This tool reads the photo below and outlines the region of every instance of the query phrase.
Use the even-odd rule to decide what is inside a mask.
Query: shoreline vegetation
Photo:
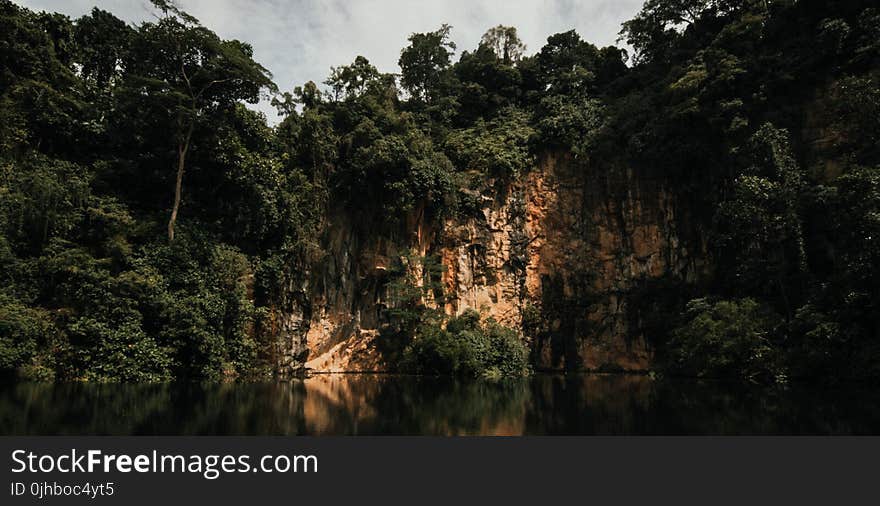
[[[626,172],[665,185],[688,207],[708,271],[702,279],[647,279],[619,296],[638,308],[655,375],[729,379],[762,384],[875,382],[880,378],[880,8],[869,0],[650,0],[621,30],[622,47],[596,47],[573,30],[548,36],[546,45],[528,54],[514,27],[491,27],[476,48],[457,49],[450,26],[411,35],[400,54],[401,74],[381,74],[364,55],[330,70],[328,80],[280,90],[246,41],[225,40],[168,0],[152,0],[156,20],[132,26],[99,7],[77,20],[0,1],[0,377],[34,381],[139,382],[254,380],[280,376],[279,337],[285,332],[284,313],[301,297],[309,268],[328,254],[322,239],[331,202],[362,227],[361,234],[399,235],[404,217],[416,210],[436,221],[479,215],[485,193],[502,192],[527,175],[541,156],[553,152],[612,177]],[[585,314],[591,300],[557,300],[548,292],[540,307],[524,307],[520,324],[506,326],[475,311],[446,315],[438,258],[402,252],[378,288],[387,298],[377,326],[379,353],[397,372],[497,379],[536,373],[535,342],[576,312]],[[282,120],[272,128],[263,115],[244,107],[270,95]],[[565,362],[570,373],[584,364]],[[593,279],[577,280],[588,291]]]

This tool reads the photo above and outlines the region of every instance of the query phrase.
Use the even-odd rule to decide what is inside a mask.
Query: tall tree
[[[151,0],[161,13],[157,22],[144,24],[140,29],[132,56],[131,83],[149,99],[161,103],[168,114],[176,144],[176,173],[173,204],[167,228],[169,241],[173,241],[175,225],[180,207],[183,178],[194,131],[210,111],[231,108],[239,101],[257,103],[261,89],[275,89],[270,72],[253,60],[253,50],[249,45],[236,40],[222,40],[215,33],[199,24],[198,20],[182,10],[169,0]]]
[[[441,79],[442,72],[450,66],[452,55],[456,47],[455,43],[449,40],[451,25],[443,24],[437,31],[425,33],[412,33],[408,39],[411,44],[402,50],[399,62],[402,71],[401,84],[415,98],[424,102],[430,101],[432,93],[436,90]]]
[[[741,176],[734,181],[732,198],[720,203],[715,216],[721,257],[729,258],[734,270],[733,279],[727,284],[757,294],[770,290],[780,296],[786,315],[790,317],[793,313],[795,298],[802,295],[801,291],[790,293],[808,269],[803,218],[800,207],[805,185],[803,171],[795,159],[790,144],[788,132],[768,123],[761,127],[751,138],[747,148],[750,165]]]
[[[654,60],[660,57],[667,51],[674,40],[689,27],[695,24],[702,18],[723,15],[747,8],[762,12],[768,10],[769,0],[647,0],[636,17],[623,23],[619,40],[624,40],[635,49],[635,62],[645,62]]]
[[[550,93],[576,95],[586,93],[596,78],[596,62],[598,58],[598,50],[594,45],[582,40],[575,30],[570,31],[553,35],[547,38],[547,43],[536,56],[538,64],[538,76],[545,89]]]
[[[324,83],[332,88],[334,100],[338,100],[343,97],[348,98],[356,97],[367,91],[369,87],[379,81],[382,75],[365,57],[359,55],[352,64],[338,67],[331,67],[331,74]]]
[[[126,55],[134,29],[123,21],[112,14],[94,7],[90,14],[77,19],[74,29],[74,39],[76,46],[76,60],[79,64],[81,76],[91,88],[98,92],[105,92],[109,90],[114,80],[118,78],[122,71],[121,67],[126,59]]]
[[[506,63],[510,63],[517,62],[522,57],[526,47],[518,37],[516,28],[502,25],[491,28],[482,36],[481,44],[490,48],[494,51],[496,55]]]

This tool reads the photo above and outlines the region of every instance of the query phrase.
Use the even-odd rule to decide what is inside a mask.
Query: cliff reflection
[[[181,384],[134,385],[114,384],[10,384],[0,386],[0,434],[67,434],[318,435],[391,434],[458,435],[587,434],[880,434],[880,399],[877,393],[848,390],[822,391],[797,386],[785,389],[748,387],[702,382],[674,381],[659,382],[643,376],[609,375],[538,375],[530,379],[498,383],[458,381],[446,378],[376,375],[318,375],[304,380],[285,383]]]

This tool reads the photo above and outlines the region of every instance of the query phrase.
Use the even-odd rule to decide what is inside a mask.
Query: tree
[[[458,130],[447,136],[447,152],[462,169],[475,170],[503,180],[512,180],[527,170],[535,162],[527,143],[535,132],[529,122],[530,117],[525,111],[515,108],[507,108],[499,113],[497,117],[487,122],[480,120],[471,128]]]
[[[480,117],[489,118],[511,105],[516,105],[523,94],[522,75],[519,68],[498,58],[493,49],[482,44],[473,52],[464,51],[454,69],[457,79],[460,84],[457,98],[460,104],[459,122],[466,124],[471,124]]]
[[[619,40],[624,40],[635,49],[635,61],[640,62],[652,61],[662,56],[670,47],[673,41],[690,26],[695,24],[703,17],[724,15],[749,7],[767,11],[769,0],[647,0],[636,17],[623,23]]]
[[[213,32],[199,24],[198,20],[181,10],[169,0],[150,0],[162,12],[158,22],[144,24],[139,31],[136,46],[131,57],[130,85],[145,95],[147,99],[160,103],[166,111],[174,133],[177,162],[173,204],[168,224],[168,241],[174,241],[174,229],[180,206],[183,177],[194,131],[209,111],[230,108],[239,100],[256,103],[261,89],[274,89],[269,72],[252,59],[253,51],[249,45],[235,40],[223,41]]]
[[[836,209],[832,209],[836,226],[834,231],[836,248],[839,253],[839,273],[836,282],[836,308],[841,314],[842,327],[861,326],[847,333],[851,336],[859,336],[867,343],[870,350],[878,350],[877,343],[880,332],[880,266],[880,189],[880,165],[872,168],[856,167],[836,180],[837,192]],[[878,352],[872,351],[874,360],[880,358]]]
[[[794,305],[791,299],[801,293],[794,284],[807,270],[807,258],[800,203],[804,189],[803,174],[791,151],[788,132],[777,128],[768,123],[761,127],[752,137],[747,147],[751,164],[734,183],[733,197],[719,204],[715,219],[720,232],[718,245],[722,257],[732,256],[731,264],[736,272],[730,286],[738,285],[749,293],[758,293],[774,286],[781,297],[787,317],[792,317]]]
[[[22,150],[28,145],[36,147],[47,153],[81,147],[82,129],[79,120],[83,115],[83,104],[77,91],[77,78],[71,67],[71,37],[72,25],[67,17],[58,14],[34,13],[5,0],[0,0],[0,89],[0,151]]]
[[[414,33],[409,36],[410,45],[402,50],[399,62],[402,71],[401,76],[401,84],[416,99],[426,102],[433,98],[432,94],[439,84],[442,73],[450,66],[451,58],[456,46],[449,38],[451,27],[447,24],[443,24],[437,31],[425,33]]]
[[[491,28],[482,36],[481,45],[491,48],[499,59],[508,64],[519,61],[522,57],[526,47],[518,37],[516,28],[502,25]]]
[[[772,341],[773,331],[780,318],[752,299],[747,299],[712,301],[705,299],[696,299],[688,302],[686,316],[687,322],[672,333],[672,339],[668,346],[667,357],[669,369],[677,374],[700,377],[735,377],[752,380],[782,378],[784,373],[779,366],[779,354]]]
[[[546,91],[556,94],[577,95],[582,95],[589,91],[596,78],[596,65],[598,57],[598,50],[594,45],[582,40],[575,30],[553,35],[547,38],[547,43],[536,56],[538,64],[538,77]]]
[[[376,68],[371,64],[367,58],[359,55],[352,64],[339,67],[331,67],[331,74],[323,84],[330,86],[333,91],[333,97],[337,102],[341,97],[348,98],[353,98],[359,96],[367,91],[371,85],[379,81],[382,76]]]
[[[121,75],[121,66],[127,60],[126,56],[134,30],[123,21],[107,12],[94,7],[91,13],[78,19],[74,29],[74,37],[77,51],[76,58],[81,67],[81,76],[99,92],[109,91],[111,82]]]

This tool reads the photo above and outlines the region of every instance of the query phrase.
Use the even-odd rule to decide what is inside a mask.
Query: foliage
[[[514,27],[491,27],[476,47],[456,54],[452,27],[411,34],[400,55],[401,75],[383,74],[364,56],[332,69],[322,86],[311,81],[280,94],[246,42],[224,39],[167,0],[153,0],[155,20],[133,26],[98,8],[78,19],[31,10],[0,0],[0,337],[0,371],[41,379],[157,381],[182,378],[214,380],[264,375],[272,361],[278,312],[288,310],[324,257],[324,226],[344,215],[357,241],[370,234],[397,245],[413,221],[433,225],[453,217],[481,218],[484,203],[517,186],[547,151],[571,155],[573,175],[600,174],[611,184],[635,178],[655,184],[671,197],[679,239],[706,247],[710,274],[699,284],[673,280],[656,309],[676,322],[686,293],[705,297],[683,312],[684,324],[670,336],[657,336],[658,356],[673,356],[670,372],[768,378],[780,373],[839,378],[880,378],[880,336],[878,224],[880,12],[871,0],[790,1],[784,0],[649,0],[620,33],[635,54],[616,47],[596,48],[573,30],[549,36],[545,45],[529,56]],[[383,344],[413,371],[515,376],[527,367],[517,333],[466,314],[448,321],[438,309],[444,303],[435,248],[424,257],[405,254],[377,284],[385,299]],[[550,300],[524,314],[525,331],[538,336],[554,306]],[[276,127],[248,107],[269,92],[282,118]],[[638,280],[626,296],[631,301],[649,280]],[[604,191],[585,178],[586,197]],[[591,303],[587,291],[578,293],[578,310]]]
[[[732,377],[752,380],[781,377],[778,354],[771,342],[774,330],[780,319],[762,308],[759,303],[752,299],[713,302],[706,299],[695,299],[687,304],[687,322],[673,332],[667,350],[670,370],[675,373],[701,377]]]
[[[449,38],[451,26],[444,24],[437,31],[425,33],[414,33],[408,38],[410,45],[402,50],[399,62],[401,70],[401,84],[415,99],[430,103],[438,92],[441,84],[451,63],[451,56],[457,46]]]
[[[601,101],[594,99],[585,99],[578,102],[566,97],[556,95],[546,97],[541,100],[539,107],[540,118],[536,126],[539,133],[542,145],[567,150],[578,156],[587,156],[595,151],[597,141],[604,124],[604,109]]]
[[[757,293],[769,288],[780,295],[787,306],[792,295],[786,292],[797,280],[797,276],[808,269],[804,241],[802,214],[799,207],[804,188],[801,170],[794,159],[789,146],[787,133],[767,124],[755,133],[749,144],[751,165],[734,181],[732,198],[721,203],[716,213],[717,243],[720,258],[734,266],[735,278],[728,281],[729,286],[738,288],[746,293]]]
[[[36,379],[51,379],[54,375],[50,364],[45,364],[45,350],[55,344],[57,330],[52,323],[50,316],[44,311],[26,306],[5,295],[0,295],[0,372],[6,372],[20,370],[24,376]]]
[[[490,48],[495,54],[499,58],[505,63],[510,63],[515,62],[521,59],[526,47],[519,38],[515,27],[499,25],[490,29],[482,36],[480,45]]]
[[[343,98],[348,99],[356,98],[369,91],[380,80],[381,75],[375,67],[371,64],[367,58],[359,55],[352,64],[344,66],[331,68],[331,74],[325,82],[332,90],[334,100],[339,100]]]
[[[479,313],[470,310],[448,321],[445,329],[435,323],[424,323],[419,327],[415,336],[403,354],[402,366],[404,370],[424,374],[443,374],[486,377],[491,378],[522,376],[529,373],[528,350],[516,332],[491,320],[481,323]]]
[[[380,350],[391,363],[398,365],[402,371],[421,374],[480,376],[493,378],[521,376],[529,372],[528,349],[518,333],[497,323],[492,319],[481,323],[479,313],[470,309],[458,317],[448,318],[432,307],[441,306],[444,301],[440,278],[442,267],[436,258],[407,255],[401,257],[401,264],[396,268],[388,285],[389,295],[388,324],[383,328],[380,338]]]
[[[238,100],[256,100],[258,88],[269,85],[263,70],[250,60],[250,47],[237,41],[224,41],[168,2],[155,3],[166,15],[135,28],[99,9],[78,20],[32,13],[3,0],[0,4],[5,67],[0,113],[4,120],[0,152],[0,260],[4,288],[0,295],[0,371],[30,378],[93,381],[162,381],[174,378],[211,379],[260,374],[254,319],[258,310],[251,289],[255,261],[241,250],[296,249],[309,225],[311,188],[297,171],[286,171],[265,119],[243,108]],[[160,213],[171,192],[166,171],[155,170],[175,157],[168,121],[194,119],[215,122],[211,131],[194,130],[191,212],[172,246],[161,240]],[[198,86],[197,97],[181,98],[181,89]]]
[[[447,138],[446,150],[461,168],[478,171],[488,176],[508,180],[514,179],[532,165],[532,155],[529,149],[529,143],[535,131],[530,125],[528,112],[512,108],[502,112],[495,118],[488,122],[480,120],[471,128],[454,131]]]

